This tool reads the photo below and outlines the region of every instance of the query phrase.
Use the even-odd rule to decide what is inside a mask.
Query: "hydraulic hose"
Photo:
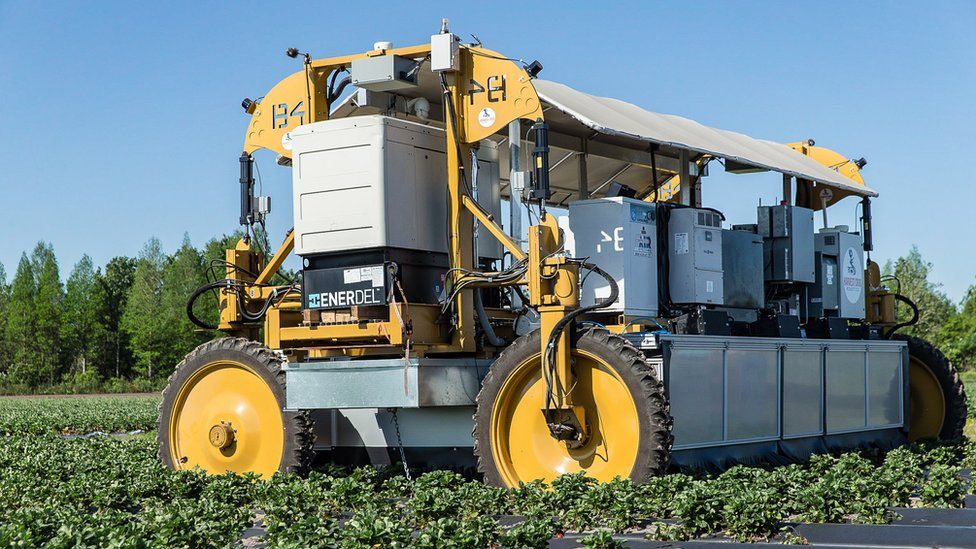
[[[200,296],[209,291],[221,288],[225,286],[225,281],[218,281],[206,284],[200,287],[192,293],[186,304],[186,314],[188,318],[194,325],[207,330],[216,330],[218,326],[209,324],[197,317],[193,310],[194,303]]]
[[[895,324],[886,334],[886,339],[890,339],[898,329],[915,325],[919,321],[920,313],[916,304],[909,298],[901,294],[895,293],[893,298],[908,305],[913,310],[913,315],[911,319],[905,322]]]
[[[474,298],[474,306],[482,329],[489,343],[495,347],[503,347],[508,344],[504,339],[497,336],[491,324],[483,304],[482,288],[474,288],[473,294]]]
[[[602,300],[594,304],[576,309],[567,314],[556,323],[553,328],[546,346],[546,350],[544,358],[544,364],[547,370],[551,371],[554,366],[554,353],[560,337],[564,329],[578,317],[589,312],[610,306],[617,300],[619,293],[619,286],[614,278],[595,264],[583,262],[580,266],[598,274],[608,281],[610,285],[610,294]],[[547,387],[546,410],[550,409],[552,398],[551,375],[546,379]]]
[[[245,305],[245,296],[241,282],[225,279],[206,284],[195,290],[186,303],[186,313],[188,318],[194,325],[207,330],[217,330],[218,326],[209,324],[197,317],[193,311],[193,307],[197,299],[205,293],[209,291],[223,289],[233,289],[237,295],[240,315],[245,321],[252,322],[261,321],[271,306],[275,298],[280,294],[277,287],[273,293],[264,303],[258,312],[250,312]],[[288,293],[291,288],[286,288],[283,293]]]

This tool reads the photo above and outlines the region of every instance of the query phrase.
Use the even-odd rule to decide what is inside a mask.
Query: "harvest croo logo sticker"
[[[859,255],[853,247],[848,247],[843,257],[843,268],[842,286],[847,300],[853,303],[857,303],[863,295],[863,273],[859,263]]]

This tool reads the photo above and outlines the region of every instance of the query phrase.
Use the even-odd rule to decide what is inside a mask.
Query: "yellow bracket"
[[[284,241],[272,258],[255,280],[255,284],[266,284],[270,282],[273,277],[279,270],[284,261],[294,248],[294,229],[288,231]]]
[[[579,273],[577,264],[566,261],[565,257],[555,255],[562,249],[562,240],[555,216],[546,213],[537,225],[533,225],[529,230],[528,278],[530,304],[537,307],[540,315],[541,333],[541,356],[545,357],[547,344],[560,320],[568,313],[579,306]],[[573,385],[571,351],[571,338],[564,327],[555,351],[555,367],[553,383],[559,408],[568,409],[574,405],[568,389]]]
[[[487,212],[473,199],[467,195],[462,195],[462,202],[465,207],[512,255],[517,262],[524,259],[528,256],[522,249],[494,220],[493,216]]]

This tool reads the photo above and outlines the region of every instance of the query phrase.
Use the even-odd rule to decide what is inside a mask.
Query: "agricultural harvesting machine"
[[[783,145],[717,129],[536,78],[542,68],[460,40],[445,25],[427,44],[397,48],[383,41],[364,53],[321,59],[290,49],[302,67],[258,100],[243,100],[250,119],[240,163],[240,219],[245,235],[218,266],[223,277],[197,290],[186,309],[195,323],[228,335],[197,347],[176,369],[165,389],[159,424],[160,459],[170,467],[242,472],[304,471],[316,454],[340,463],[389,463],[457,467],[474,462],[487,481],[505,486],[582,470],[600,481],[619,476],[641,482],[676,465],[718,465],[779,456],[785,459],[858,446],[893,446],[910,439],[960,437],[966,400],[957,373],[940,352],[924,341],[897,334],[896,302],[919,312],[872,260],[872,197],[859,172],[866,165],[807,141]],[[729,173],[782,173],[782,201],[757,207],[756,216],[731,225],[720,210],[703,205],[702,183],[713,160]],[[254,151],[270,149],[293,176],[294,227],[274,254],[266,244],[264,224],[271,200],[254,194]],[[846,198],[861,208],[856,228],[827,224],[828,209]],[[219,295],[219,325],[211,326],[195,317],[193,303],[208,291]],[[291,252],[301,258],[300,277],[282,282],[278,272]]]

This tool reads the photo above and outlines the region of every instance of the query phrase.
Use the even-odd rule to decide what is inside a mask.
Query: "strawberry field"
[[[232,476],[206,476],[193,472],[171,472],[157,464],[153,433],[82,438],[63,435],[102,431],[130,432],[153,427],[156,399],[140,397],[78,399],[21,399],[0,401],[0,515],[0,546],[212,547],[262,542],[271,547],[544,547],[551,538],[572,532],[585,547],[611,547],[613,532],[654,539],[685,539],[717,534],[743,541],[801,541],[784,522],[847,522],[880,524],[893,520],[889,507],[959,507],[968,488],[960,473],[976,464],[976,444],[971,442],[934,446],[916,445],[887,453],[851,453],[840,456],[816,456],[807,463],[773,468],[735,467],[720,475],[672,474],[640,487],[623,480],[599,485],[579,475],[562,476],[549,487],[537,482],[512,491],[490,487],[449,472],[431,472],[408,481],[398,468],[314,471],[307,479],[280,475],[268,481]]]

